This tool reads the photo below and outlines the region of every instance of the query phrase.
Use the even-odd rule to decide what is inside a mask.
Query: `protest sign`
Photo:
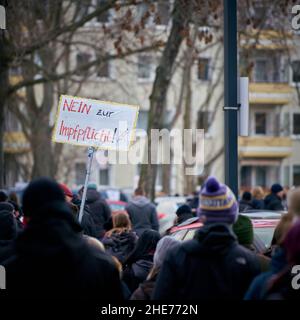
[[[108,150],[128,151],[130,145],[134,137],[134,130],[136,126],[139,108],[138,106],[110,102],[70,96],[62,95],[59,102],[53,135],[53,141],[56,142],[98,148]]]

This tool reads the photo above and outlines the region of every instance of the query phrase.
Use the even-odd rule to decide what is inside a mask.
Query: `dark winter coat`
[[[130,231],[129,232],[125,231],[126,232],[118,233],[113,233],[109,236],[105,236],[102,240],[102,242],[104,245],[107,253],[114,256],[123,264],[125,260],[134,248],[137,240],[137,237],[135,233]]]
[[[245,212],[247,210],[252,210],[253,208],[252,202],[242,200],[240,201],[239,202],[239,212]]]
[[[284,250],[282,248],[278,247],[272,257],[271,262],[271,267],[269,271],[262,273],[255,278],[251,284],[245,295],[244,299],[247,300],[263,300],[266,294],[267,290],[267,284],[269,280],[274,274],[278,273],[284,269],[287,264]]]
[[[242,299],[251,281],[259,272],[259,264],[254,254],[238,244],[235,236],[228,225],[222,224],[213,224],[211,225],[206,225],[197,232],[194,239],[183,243],[169,252],[166,257],[160,270],[154,291],[153,298],[156,300],[171,299],[175,300],[210,299]]]
[[[155,285],[157,276],[156,276],[151,279],[147,280],[146,280],[139,285],[139,286],[134,292],[130,298],[130,300],[151,300],[151,299]]]
[[[154,255],[150,254],[143,257],[137,261],[130,265],[126,266],[123,272],[123,280],[126,284],[131,292],[133,292],[138,288],[139,284],[143,282],[147,277],[153,265],[153,256]]]
[[[105,232],[104,228],[104,224],[108,221],[111,216],[111,211],[105,200],[101,199],[101,197],[98,191],[93,189],[88,189],[87,192],[86,204],[88,205],[88,208],[91,216],[94,222],[97,234],[99,239],[103,237]]]
[[[20,296],[20,292],[27,293],[30,289],[30,297],[51,297],[76,298],[85,297],[96,298],[100,301],[105,300],[117,301],[122,299],[122,294],[119,273],[109,256],[99,250],[94,249],[88,245],[79,232],[81,228],[77,223],[69,210],[63,209],[58,206],[54,208],[49,209],[49,207],[43,209],[43,213],[31,220],[22,234],[20,234],[16,241],[16,250],[15,255],[4,263],[7,278],[6,285],[8,291],[15,292]]]
[[[131,202],[127,205],[126,210],[128,212],[134,231],[140,236],[144,230],[148,229],[152,229],[156,231],[159,231],[159,226],[156,209],[155,205],[150,202],[146,197],[140,196],[135,196]]]
[[[14,213],[12,213],[8,211],[0,211],[0,263],[7,259],[13,255],[14,250],[13,246],[14,240],[17,236],[18,229],[17,225],[17,221],[13,214]]]
[[[274,210],[274,211],[278,210],[279,211],[284,210],[284,209],[281,198],[276,195],[277,194],[272,193],[267,196],[266,197],[264,201],[264,209],[269,210]]]
[[[252,202],[253,209],[262,210],[264,209],[264,200],[260,199],[253,199]]]
[[[88,236],[97,238],[98,236],[95,224],[91,216],[87,206],[85,206],[84,209],[81,224],[82,230],[83,228],[83,233]],[[78,221],[80,209],[81,200],[74,198],[71,204],[71,208],[75,218]]]

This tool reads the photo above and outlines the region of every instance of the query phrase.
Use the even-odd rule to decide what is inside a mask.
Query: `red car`
[[[245,214],[250,217],[253,225],[254,231],[254,240],[253,244],[257,252],[264,252],[270,247],[274,232],[275,228],[281,218],[275,214],[272,218],[264,219],[254,214],[252,219],[251,215]],[[170,231],[170,235],[174,237],[179,240],[184,241],[188,240],[193,239],[194,235],[197,230],[203,226],[203,222],[200,222],[198,218],[192,218],[188,220],[177,226],[174,226]]]

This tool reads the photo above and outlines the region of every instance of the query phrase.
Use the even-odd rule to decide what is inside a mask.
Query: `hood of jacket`
[[[145,280],[150,271],[153,265],[153,255],[150,257],[145,257],[136,261],[136,262],[132,264],[132,269],[136,277]]]
[[[100,195],[98,191],[94,189],[89,189],[87,190],[86,201],[88,203],[93,203],[101,199]]]
[[[122,232],[120,233],[112,233],[111,236],[107,237],[106,236],[103,240],[103,244],[105,245],[114,246],[122,246],[126,245],[130,242],[134,242],[135,241],[135,237],[134,233],[130,232]]]
[[[144,196],[136,196],[131,200],[131,204],[132,204],[140,208],[145,206],[149,204],[150,202],[151,201]]]
[[[222,223],[216,224],[208,224],[203,226],[195,235],[194,239],[183,244],[183,248],[190,253],[195,253],[196,254],[200,253],[208,255],[221,255],[226,254],[231,247],[238,244],[237,239],[230,226]]]

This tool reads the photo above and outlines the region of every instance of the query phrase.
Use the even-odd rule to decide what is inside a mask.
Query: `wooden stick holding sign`
[[[88,183],[90,178],[93,158],[95,150],[98,149],[122,151],[128,151],[130,146],[134,139],[134,132],[137,122],[139,107],[137,106],[77,97],[62,95],[59,102],[53,134],[52,138],[53,142],[70,144],[89,147],[88,152],[88,158],[86,176],[83,191],[81,205],[79,215],[79,222],[81,223],[83,215]]]

